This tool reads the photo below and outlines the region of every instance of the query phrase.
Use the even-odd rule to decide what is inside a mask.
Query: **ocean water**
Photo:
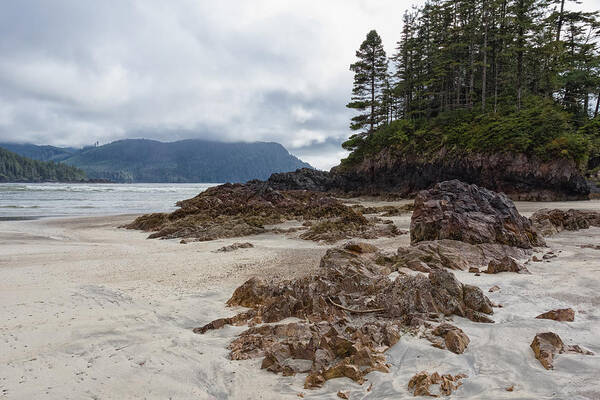
[[[130,214],[154,212],[167,212],[176,209],[175,203],[180,200],[191,198],[210,187],[218,184],[209,183],[175,184],[74,184],[48,183],[31,184],[23,183],[1,183],[0,188],[0,220],[31,219],[47,217]]]

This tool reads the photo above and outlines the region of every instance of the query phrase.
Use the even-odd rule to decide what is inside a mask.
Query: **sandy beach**
[[[367,384],[361,386],[346,378],[332,380],[318,390],[303,390],[303,375],[284,377],[260,370],[260,360],[230,361],[226,345],[245,327],[228,327],[197,336],[191,329],[239,310],[224,307],[233,290],[251,276],[293,277],[318,268],[319,260],[329,246],[299,239],[296,234],[264,234],[242,238],[180,244],[178,240],[148,240],[146,233],[118,228],[134,219],[133,215],[78,218],[57,218],[0,222],[0,399],[296,399],[301,392],[305,398],[335,399],[338,390],[350,391],[350,399],[413,398],[405,386],[412,375],[422,370],[468,374],[463,385],[452,397],[460,399],[600,399],[600,250],[580,246],[600,243],[600,228],[561,233],[547,240],[549,248],[560,256],[544,262],[527,264],[532,275],[502,274],[477,276],[461,271],[454,273],[460,281],[480,286],[492,301],[504,305],[493,314],[494,324],[479,324],[454,316],[454,323],[467,333],[472,342],[464,354],[458,355],[432,347],[428,340],[407,336],[387,352],[391,373],[370,373]],[[567,344],[579,344],[596,355],[563,354],[556,357],[554,371],[546,371],[535,358],[529,346],[536,333],[550,330],[559,334]],[[526,217],[539,208],[568,208],[600,210],[600,201],[555,203],[515,203]],[[570,306],[577,312],[573,323],[534,319],[541,312]],[[408,235],[367,241],[389,252],[409,243]],[[238,241],[250,241],[255,247],[226,253],[215,252],[218,248]],[[410,214],[390,218],[402,229],[409,229]],[[501,287],[499,292],[487,293],[494,284]],[[514,392],[506,391],[513,384]]]

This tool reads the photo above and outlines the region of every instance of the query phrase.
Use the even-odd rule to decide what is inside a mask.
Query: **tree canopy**
[[[376,146],[386,134],[385,142],[398,144],[417,131],[428,137],[419,142],[437,146],[453,146],[462,150],[519,151],[546,157],[557,154],[583,163],[600,134],[591,122],[598,117],[600,92],[600,57],[598,43],[600,28],[598,13],[569,10],[568,0],[431,0],[421,7],[405,11],[399,40],[386,77],[380,76],[379,81],[389,83],[389,91],[383,91],[374,106],[380,110],[370,114],[389,116],[375,120],[375,129],[366,136],[353,135],[343,146],[356,152],[346,162],[358,159]],[[546,127],[544,132],[539,131],[540,126]],[[355,89],[358,74],[355,70]]]

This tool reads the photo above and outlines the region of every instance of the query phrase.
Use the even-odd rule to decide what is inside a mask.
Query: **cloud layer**
[[[320,168],[330,168],[345,154],[338,145],[350,134],[348,124],[351,114],[345,107],[351,91],[352,75],[347,66],[354,60],[354,53],[370,29],[378,29],[388,52],[392,52],[401,30],[401,16],[411,1],[294,1],[264,0],[256,1],[138,0],[109,0],[99,1],[61,0],[51,1],[20,0],[0,3],[0,114],[0,140],[78,146],[96,142],[105,143],[125,137],[143,137],[169,141],[187,138],[199,138],[228,141],[278,141],[294,154]]]

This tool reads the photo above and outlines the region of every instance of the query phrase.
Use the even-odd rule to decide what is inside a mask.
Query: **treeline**
[[[419,121],[434,121],[438,128],[442,119],[461,123],[485,115],[489,125],[507,115],[523,113],[525,109],[555,110],[558,118],[573,130],[581,128],[598,115],[600,87],[600,56],[597,45],[600,29],[597,12],[571,11],[566,0],[434,0],[404,13],[400,38],[394,54],[388,59],[377,31],[370,31],[356,54],[358,61],[349,67],[355,73],[352,99],[348,106],[359,112],[352,118],[351,129],[358,132],[343,146],[351,150],[361,147],[369,134],[398,120],[410,121],[414,130],[427,125]]]
[[[34,160],[20,156],[7,150],[0,148],[0,182],[72,182],[85,180],[86,176],[84,172],[77,168],[70,166],[53,162],[46,162]]]

